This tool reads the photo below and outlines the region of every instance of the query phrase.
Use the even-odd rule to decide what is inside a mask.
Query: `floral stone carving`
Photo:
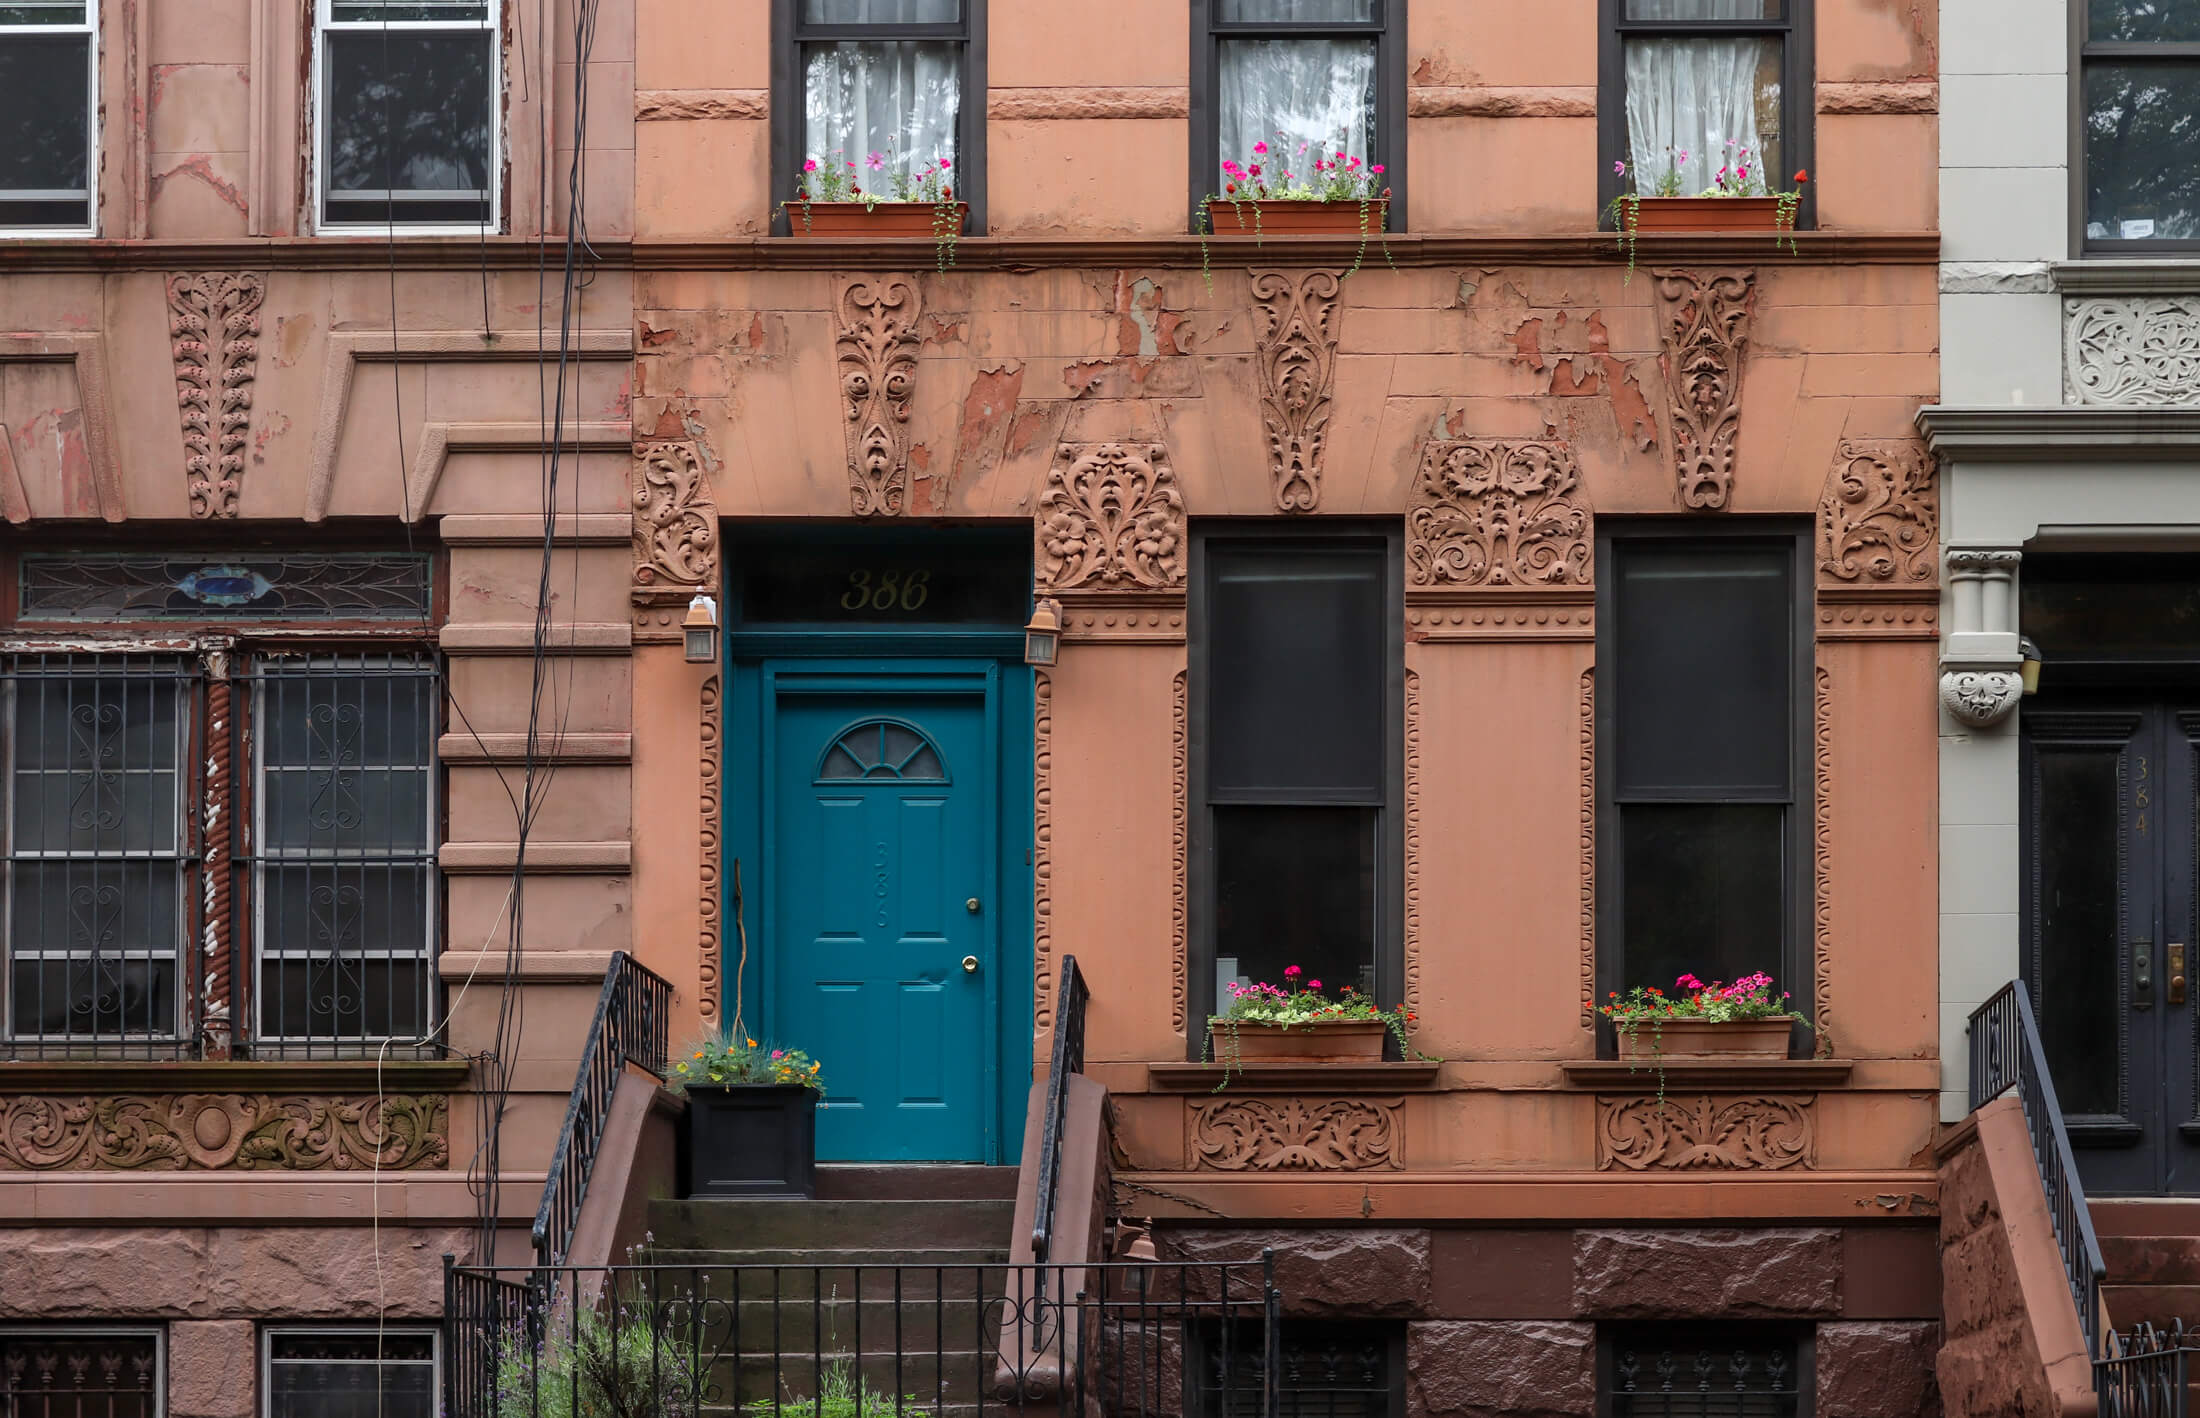
[[[1194,1104],[1191,1119],[1191,1152],[1194,1168],[1225,1171],[1317,1171],[1394,1169],[1403,1168],[1403,1100],[1274,1098],[1270,1099],[1228,1099]]]
[[[1814,1155],[1813,1099],[1782,1096],[1696,1097],[1668,1096],[1599,1097],[1597,1142],[1599,1170],[1775,1170],[1811,1166]]]
[[[634,465],[633,520],[634,580],[644,590],[686,590],[697,587],[715,588],[718,580],[718,516],[710,485],[694,444],[675,440],[645,443],[637,451]]]
[[[1585,585],[1592,581],[1591,515],[1574,496],[1579,480],[1573,454],[1563,442],[1472,439],[1430,441],[1412,490],[1407,518],[1407,582],[1415,587]]]
[[[252,388],[256,375],[260,310],[265,298],[264,278],[246,272],[170,276],[167,288],[191,512],[194,518],[234,518],[249,440]]]
[[[1064,444],[1057,451],[1036,516],[1036,564],[1039,586],[1050,591],[1175,589],[1185,585],[1187,570],[1184,503],[1163,445],[1103,443],[1090,445]]]
[[[1940,678],[1941,702],[1954,719],[1974,727],[1989,727],[2008,717],[2022,696],[2022,675],[2016,670],[1944,671]]]
[[[441,1094],[345,1097],[239,1094],[15,1096],[0,1104],[0,1171],[109,1170],[241,1170],[290,1171],[439,1168],[449,1164],[449,1096]]]
[[[1754,289],[1754,271],[1701,272],[1663,269],[1655,273],[1663,310],[1661,361],[1674,435],[1678,493],[1683,507],[1716,511],[1727,506],[1740,418],[1740,385]]]
[[[1295,278],[1281,271],[1254,272],[1251,281],[1261,387],[1263,421],[1269,445],[1272,492],[1279,512],[1310,512],[1320,500],[1322,461],[1334,383],[1341,283],[1337,272],[1316,270]]]
[[[1930,586],[1936,576],[1938,517],[1935,458],[1920,445],[1904,441],[1843,441],[1820,503],[1818,522],[1820,573],[1835,583]]]
[[[837,298],[838,326],[836,352],[844,411],[852,513],[858,516],[901,515],[907,496],[910,406],[913,397],[919,342],[915,327],[922,308],[918,292],[908,280],[898,277],[857,278],[844,283]]]
[[[2081,300],[2065,302],[2064,376],[2071,400],[2080,404],[2135,406],[2191,405],[2200,402],[2200,297],[2183,296]]]

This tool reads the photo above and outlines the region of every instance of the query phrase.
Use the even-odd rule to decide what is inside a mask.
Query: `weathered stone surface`
[[[176,1323],[169,1328],[167,1359],[169,1418],[252,1418],[255,1411],[254,1380],[257,1369],[254,1321],[244,1319]]]
[[[1425,1230],[1375,1228],[1303,1230],[1162,1228],[1155,1237],[1161,1259],[1211,1262],[1257,1260],[1265,1249],[1275,1250],[1276,1278],[1287,1313],[1302,1315],[1351,1315],[1413,1317],[1429,1313],[1431,1235]]]
[[[1939,112],[1938,84],[1931,80],[1900,81],[1820,82],[1816,85],[1817,110],[1824,114],[1926,114]]]
[[[1589,1323],[1525,1321],[1510,1322],[1442,1321],[1409,1324],[1407,1344],[1407,1418],[1582,1418],[1595,1412],[1595,1327]]]
[[[384,1225],[378,1241],[370,1227],[244,1227],[46,1228],[0,1230],[0,1255],[7,1256],[9,1283],[0,1287],[0,1319],[104,1318],[122,1314],[145,1319],[276,1315],[305,1319],[360,1317],[374,1313],[377,1295],[384,1295],[392,1317],[429,1318],[441,1313],[441,1254],[472,1255],[473,1233],[465,1227],[409,1227]]]
[[[1934,1365],[1940,1330],[1938,1323],[1928,1322],[1829,1322],[1818,1325],[1815,1344],[1816,1418],[1938,1418],[1942,1410]]]
[[[1840,1310],[1841,1238],[1835,1229],[1586,1230],[1576,1233],[1573,1269],[1576,1313],[1613,1317],[1720,1317],[1834,1315]]]
[[[2017,1418],[2047,1418],[2058,1411],[2034,1334],[2024,1311],[2022,1291],[1992,1177],[1975,1138],[1943,1160],[1939,1166],[1944,1330],[1935,1360],[1937,1398],[1952,1415],[2013,1415]]]
[[[1463,85],[1459,86],[1419,86],[1408,89],[1409,116],[1417,118],[1454,117],[1594,117],[1596,112],[1596,90],[1592,87]]]
[[[688,90],[637,90],[635,96],[635,119],[640,120],[707,119],[761,119],[768,116],[768,92],[764,90],[738,89],[692,89]]]
[[[1043,88],[995,88],[987,95],[987,115],[993,120],[1156,119],[1183,118],[1189,111],[1189,89],[1175,86],[1135,87],[1059,86]]]

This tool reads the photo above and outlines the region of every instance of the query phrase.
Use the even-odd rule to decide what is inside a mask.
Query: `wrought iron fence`
[[[1062,1135],[1066,1120],[1068,1076],[1082,1073],[1084,1062],[1084,1021],[1089,994],[1073,955],[1063,956],[1056,999],[1057,1006],[1036,1187],[1032,1240],[1033,1257],[1040,1262],[1049,1258],[1055,1195],[1058,1188]]]
[[[2194,1350],[2194,1338],[2177,1319],[2167,1331],[2143,1323],[2127,1333],[2111,1331],[2104,1336],[2104,1353],[2093,1365],[2100,1418],[2186,1418],[2188,1398],[2189,1356]]]
[[[1973,1112],[2014,1087],[2024,1112],[2058,1244],[2090,1359],[2101,1360],[2100,1292],[2105,1266],[2024,981],[2013,980],[1971,1013],[1969,1021],[1969,1108]]]
[[[448,1418],[568,1418],[599,1411],[639,1418],[697,1418],[705,1412],[779,1418],[973,1418],[1046,1408],[1079,1418],[1183,1418],[1202,1409],[1247,1418],[1278,1418],[1276,1340],[1280,1307],[1271,1258],[1249,1263],[1111,1263],[1080,1267],[1032,1265],[723,1265],[662,1263],[507,1270],[446,1266],[444,1411]],[[1205,1367],[1226,1378],[1220,1407],[1208,1409],[1192,1361],[1202,1343],[1224,1347]]]

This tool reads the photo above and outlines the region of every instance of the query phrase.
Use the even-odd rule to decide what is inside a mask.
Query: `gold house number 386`
[[[845,611],[915,612],[924,606],[928,597],[930,572],[922,569],[906,573],[890,570],[874,574],[869,568],[849,571],[847,588],[838,602]]]

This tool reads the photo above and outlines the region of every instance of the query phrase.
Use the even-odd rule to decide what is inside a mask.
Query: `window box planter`
[[[1639,232],[1767,232],[1792,230],[1792,214],[1783,219],[1781,198],[1773,196],[1756,197],[1645,197],[1635,204],[1635,229]]]
[[[685,1089],[689,1104],[685,1194],[693,1198],[812,1198],[815,1192],[815,1113],[818,1090],[795,1084],[688,1085]]]
[[[1362,231],[1362,202],[1264,199],[1237,201],[1219,198],[1207,202],[1208,219],[1214,235],[1360,235]],[[1377,234],[1384,230],[1387,200],[1374,200],[1364,203],[1366,233]]]
[[[946,205],[952,208],[952,220],[944,219],[942,204],[918,202],[882,202],[869,206],[857,201],[811,202],[792,201],[784,203],[791,235],[798,238],[890,238],[937,239],[944,224],[951,235],[961,235],[967,220],[968,204],[958,201]]]
[[[1671,1019],[1617,1032],[1619,1058],[1642,1061],[1718,1058],[1784,1058],[1788,1055],[1794,1015],[1770,1018],[1724,1022],[1706,1019]]]
[[[1370,1019],[1281,1025],[1242,1021],[1234,1025],[1218,1020],[1210,1022],[1212,1057],[1229,1065],[1251,1061],[1286,1060],[1298,1062],[1362,1062],[1381,1059],[1390,1027],[1384,1020]]]

